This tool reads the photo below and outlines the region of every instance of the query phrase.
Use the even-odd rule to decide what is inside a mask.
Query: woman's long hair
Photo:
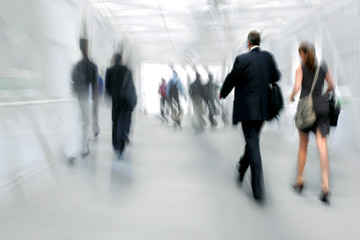
[[[304,62],[305,66],[309,67],[312,71],[315,71],[316,65],[315,67],[316,61],[316,59],[315,48],[313,44],[309,42],[305,41],[302,41],[300,45],[298,50],[300,54],[300,51],[303,51],[305,54],[305,60]]]

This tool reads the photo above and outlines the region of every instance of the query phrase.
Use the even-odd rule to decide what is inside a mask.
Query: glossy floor
[[[330,205],[322,205],[318,199],[320,192],[320,172],[318,155],[314,139],[310,140],[306,173],[306,186],[301,197],[292,191],[291,184],[295,177],[296,165],[297,141],[288,140],[277,126],[264,126],[261,138],[261,148],[267,194],[266,205],[257,205],[252,198],[249,171],[241,187],[236,180],[235,165],[245,146],[240,128],[225,127],[212,130],[208,128],[201,134],[195,134],[189,119],[185,119],[181,130],[162,124],[158,117],[139,115],[134,117],[132,138],[123,160],[117,159],[111,148],[110,110],[102,107],[100,111],[101,132],[98,138],[90,137],[90,154],[85,158],[78,157],[72,165],[67,162],[68,149],[71,144],[71,127],[57,128],[64,123],[55,116],[49,118],[47,107],[36,107],[24,111],[9,111],[1,121],[4,129],[0,139],[1,146],[0,225],[1,239],[35,239],[39,240],[58,239],[127,239],[271,239],[360,239],[358,224],[360,220],[359,164],[356,153],[333,148],[329,149],[331,164],[331,180],[332,196]],[[66,105],[57,104],[62,114],[68,110]],[[29,118],[36,119],[29,123]]]

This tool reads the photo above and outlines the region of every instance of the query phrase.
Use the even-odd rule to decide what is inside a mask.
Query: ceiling
[[[220,61],[229,53],[245,43],[246,37],[249,30],[256,29],[260,31],[263,37],[269,34],[283,33],[289,28],[300,23],[323,7],[342,1],[319,0],[197,0],[89,0],[104,22],[111,27],[119,39],[129,38],[143,61],[162,62],[170,61],[186,63],[200,61]]]

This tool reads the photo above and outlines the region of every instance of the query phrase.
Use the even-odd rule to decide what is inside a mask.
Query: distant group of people
[[[112,145],[119,158],[122,158],[125,147],[129,142],[129,134],[130,130],[132,113],[137,103],[137,96],[131,71],[123,64],[121,53],[115,53],[113,57],[113,65],[107,69],[105,77],[105,90],[103,79],[98,73],[97,66],[89,59],[88,52],[88,39],[81,38],[79,44],[82,55],[82,59],[74,66],[71,77],[72,89],[73,93],[79,104],[81,123],[81,155],[84,157],[89,154],[89,140],[88,131],[90,120],[90,103],[89,99],[91,96],[92,102],[92,110],[93,133],[96,138],[100,132],[98,115],[99,105],[99,101],[104,91],[112,100]],[[77,154],[74,148],[69,158],[70,163],[74,161]],[[90,97],[90,92],[92,93]]]
[[[169,121],[166,116],[167,109],[170,108],[171,118],[173,121],[175,127],[181,127],[182,120],[181,117],[183,112],[180,101],[179,94],[181,94],[186,100],[186,96],[184,92],[183,87],[180,80],[177,72],[172,68],[173,76],[167,84],[164,78],[161,79],[161,84],[159,87],[158,92],[161,96],[160,103],[160,109],[161,115],[163,122],[168,123]]]
[[[208,113],[208,116],[211,127],[216,127],[217,123],[214,117],[216,113],[216,108],[215,101],[217,100],[216,96],[217,88],[213,81],[213,76],[210,72],[208,75],[208,81],[206,84],[202,84],[201,75],[196,71],[196,75],[195,79],[189,86],[189,95],[191,99],[194,113],[193,116],[193,126],[196,132],[200,132],[204,130],[205,126],[205,121],[203,117],[204,109],[206,109]],[[177,73],[173,70],[174,74],[168,84],[164,78],[161,79],[161,84],[159,87],[158,92],[160,95],[160,112],[163,122],[168,123],[168,120],[166,116],[168,106],[171,110],[171,117],[174,122],[174,126],[181,126],[181,116],[182,110],[179,99],[179,92],[186,100],[186,96],[185,94]]]
[[[213,81],[213,76],[210,72],[208,75],[208,82],[203,85],[202,83],[200,74],[196,71],[196,77],[194,82],[190,84],[189,89],[189,94],[192,100],[193,106],[194,115],[193,122],[193,126],[196,132],[203,132],[205,125],[205,121],[203,118],[203,112],[206,108],[208,115],[208,119],[212,128],[217,127],[217,122],[214,117],[217,111],[215,103],[216,99],[217,88]]]

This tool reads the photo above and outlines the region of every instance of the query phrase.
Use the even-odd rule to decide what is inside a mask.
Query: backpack
[[[162,98],[166,98],[167,97],[166,94],[167,96],[166,91],[166,86],[161,85],[159,89],[160,89],[160,93],[162,97]]]
[[[132,110],[134,109],[137,103],[137,98],[136,91],[134,86],[133,81],[131,74],[131,73],[128,69],[124,77],[123,82],[121,87],[120,92],[119,106],[123,106],[125,105],[131,109]]]

